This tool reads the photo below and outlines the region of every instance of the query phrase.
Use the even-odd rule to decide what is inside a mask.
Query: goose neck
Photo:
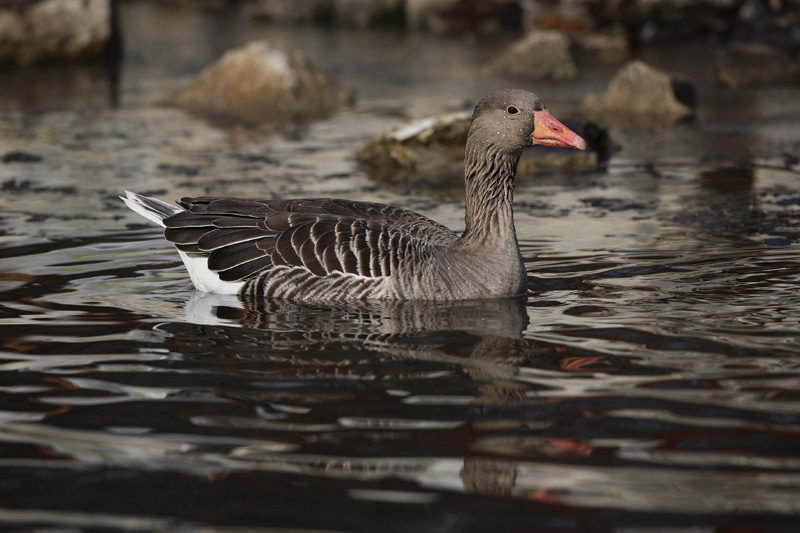
[[[465,229],[462,239],[475,242],[488,241],[496,245],[504,241],[512,240],[516,243],[512,206],[513,202],[513,191],[515,175],[520,155],[505,153],[491,146],[487,149],[477,150],[468,145],[465,161],[465,182],[466,188],[465,209]]]

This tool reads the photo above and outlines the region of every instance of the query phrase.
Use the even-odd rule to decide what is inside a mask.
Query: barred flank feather
[[[517,90],[504,90],[484,98],[475,109],[466,147],[466,229],[462,237],[430,219],[403,208],[376,203],[324,198],[285,200],[220,197],[187,197],[180,200],[180,208],[130,192],[123,199],[131,209],[164,227],[165,238],[176,245],[198,290],[240,295],[249,298],[278,298],[304,300],[394,299],[443,300],[512,297],[524,294],[527,282],[514,228],[512,205],[514,177],[521,152],[533,145],[533,134],[536,129],[535,114],[545,109],[535,95]]]

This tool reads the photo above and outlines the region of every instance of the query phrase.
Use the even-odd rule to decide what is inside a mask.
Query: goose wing
[[[407,257],[418,256],[421,260],[435,248],[453,242],[458,236],[446,227],[412,211],[382,204],[333,199],[278,200],[259,200],[207,197],[190,197],[179,202],[185,210],[164,219],[166,238],[185,253],[207,256],[209,269],[216,272],[223,281],[239,281],[251,278],[276,266],[284,265],[304,268],[319,277],[338,272],[374,278],[391,275]]]

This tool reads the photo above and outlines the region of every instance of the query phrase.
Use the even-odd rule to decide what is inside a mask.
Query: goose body
[[[465,161],[466,207],[466,229],[461,236],[431,219],[407,209],[384,204],[327,198],[286,200],[221,197],[189,197],[179,200],[180,207],[130,192],[122,199],[130,208],[165,228],[165,238],[176,245],[197,290],[223,294],[238,294],[246,298],[275,298],[310,301],[333,301],[353,299],[456,300],[517,297],[526,294],[526,276],[515,233],[512,209],[514,175],[522,151],[537,144],[585,149],[585,142],[549,114],[534,94],[508,88],[488,96],[477,105],[467,141]]]

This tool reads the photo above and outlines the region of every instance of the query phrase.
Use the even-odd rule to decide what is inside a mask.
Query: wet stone
[[[607,91],[601,95],[590,94],[583,100],[582,109],[588,116],[602,123],[619,127],[637,127],[670,126],[691,116],[693,112],[690,106],[694,99],[694,90],[692,84],[686,81],[671,77],[639,60],[633,60],[624,65],[610,81]]]
[[[22,1],[0,2],[0,63],[15,63],[23,65],[44,61],[65,60],[77,60],[101,57],[112,35],[111,10],[111,0],[40,0],[38,1]]]
[[[459,189],[463,187],[464,171],[463,165],[465,144],[471,121],[471,114],[467,112],[453,112],[415,120],[393,127],[358,152],[357,159],[374,180],[398,183],[417,183],[421,181]],[[595,146],[609,152],[611,142],[605,130],[595,125],[581,121],[565,120],[565,125],[585,138],[591,150],[575,151],[540,146],[536,148],[535,155],[524,153],[517,168],[517,179],[531,177],[540,173],[557,172],[571,174],[595,170],[602,157]]]
[[[624,32],[621,28],[608,31],[590,33],[579,37],[578,42],[583,49],[593,53],[595,57],[601,61],[612,63],[624,60],[629,57],[631,52],[629,42]]]
[[[253,18],[290,25],[315,23],[320,24],[332,24],[349,27],[400,26],[404,23],[404,0],[308,0],[300,2],[296,0],[257,0],[251,8]]]
[[[570,41],[566,33],[558,30],[533,30],[514,43],[492,63],[492,70],[515,76],[536,79],[570,80],[577,77],[578,71],[569,49]]]
[[[462,0],[405,0],[404,12],[406,27],[415,30],[426,30],[438,33],[461,33],[465,32],[490,33],[495,33],[507,28],[519,28],[523,15],[523,9],[518,0],[485,0],[478,2],[466,2]]]
[[[325,117],[345,101],[345,95],[338,90],[330,77],[302,53],[296,50],[281,50],[262,40],[227,52],[218,60],[202,71],[196,80],[162,100],[163,104],[175,106],[211,118],[228,117],[248,122],[266,122],[293,119],[305,120]]]

